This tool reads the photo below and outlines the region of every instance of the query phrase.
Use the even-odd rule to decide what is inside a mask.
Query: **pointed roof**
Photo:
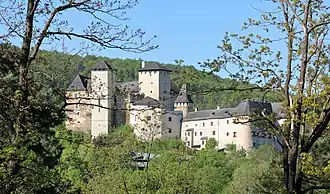
[[[95,66],[90,69],[93,71],[106,71],[110,70],[115,71],[115,68],[111,65],[105,61],[103,60],[101,61],[95,65]]]
[[[180,92],[178,96],[174,102],[175,103],[194,103],[189,94],[187,94],[186,84],[183,84],[181,88]]]
[[[77,74],[70,85],[67,89],[67,91],[86,91],[87,89],[88,82],[88,78],[82,75],[78,74]]]
[[[166,71],[170,72],[173,71],[167,68],[163,65],[158,63],[148,63],[150,64],[145,64],[145,66],[138,70],[139,72],[142,71]]]

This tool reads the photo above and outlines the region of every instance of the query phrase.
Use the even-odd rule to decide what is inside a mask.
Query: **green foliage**
[[[88,135],[78,132],[68,131],[62,126],[57,128],[56,135],[63,147],[61,158],[57,170],[61,178],[60,184],[65,193],[75,193],[79,192],[88,193],[164,193],[262,193],[266,191],[273,193],[281,193],[281,168],[279,160],[281,155],[273,149],[266,146],[262,146],[257,150],[251,152],[246,156],[234,150],[227,152],[219,152],[213,149],[195,151],[185,148],[180,139],[164,139],[151,142],[141,142],[136,139],[133,133],[117,132],[127,127],[122,126],[114,130],[114,132],[99,138],[92,144],[88,139]],[[131,152],[140,153],[151,153],[159,156],[151,158],[145,169],[137,170],[136,164],[131,156]]]
[[[208,139],[205,145],[205,148],[208,149],[215,149],[215,148],[217,145],[218,144],[215,138],[212,138]]]

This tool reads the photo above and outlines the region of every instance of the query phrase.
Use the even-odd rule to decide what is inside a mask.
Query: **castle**
[[[222,149],[228,144],[236,143],[237,149],[249,149],[257,146],[261,144],[272,144],[276,147],[279,147],[276,137],[272,137],[262,130],[256,128],[250,123],[238,123],[234,122],[237,115],[247,118],[252,115],[255,109],[266,110],[269,112],[275,112],[280,116],[280,104],[276,103],[258,102],[246,100],[242,102],[236,107],[232,108],[197,111],[197,109],[193,110],[194,103],[187,91],[186,84],[182,85],[181,89],[171,80],[170,76],[171,70],[160,64],[156,63],[145,64],[143,61],[141,67],[138,71],[138,81],[119,83],[116,82],[116,69],[105,61],[101,61],[94,66],[91,70],[90,77],[77,74],[70,85],[67,90],[67,102],[70,103],[67,114],[69,118],[66,124],[69,129],[78,130],[87,132],[90,131],[93,138],[109,132],[113,127],[125,124],[133,128],[136,135],[140,140],[145,141],[166,137],[177,137],[182,139],[188,147],[198,149],[204,149],[206,143],[209,138],[214,138],[218,143],[217,148]],[[285,118],[278,118],[281,121]]]

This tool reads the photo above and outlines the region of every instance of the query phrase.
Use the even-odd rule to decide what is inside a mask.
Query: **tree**
[[[122,22],[126,20],[126,11],[137,5],[138,1],[134,0],[125,2],[117,1],[82,0],[63,0],[59,1],[45,0],[34,0],[22,1],[10,0],[0,2],[0,35],[1,53],[0,58],[2,81],[5,90],[0,91],[3,105],[11,111],[1,111],[1,130],[6,132],[1,134],[1,157],[0,161],[1,173],[0,179],[1,183],[0,189],[2,193],[23,192],[49,193],[58,190],[52,180],[57,180],[53,170],[58,160],[59,156],[56,139],[54,139],[55,131],[51,128],[62,122],[65,117],[65,105],[63,95],[59,94],[56,87],[44,87],[44,85],[55,86],[45,83],[45,78],[40,83],[35,77],[32,67],[33,63],[42,63],[39,53],[41,47],[46,44],[54,44],[60,40],[66,38],[71,40],[75,38],[87,42],[81,49],[94,48],[100,48],[119,49],[132,52],[142,52],[151,50],[157,47],[150,44],[151,39],[143,42],[144,32],[139,29],[135,31],[126,26],[122,26],[115,21]],[[84,30],[77,30],[62,15],[75,11],[77,15],[86,14],[91,20],[90,24],[79,26]],[[20,44],[18,48],[9,43],[16,42]]]
[[[207,149],[215,149],[215,148],[217,145],[217,140],[216,142],[215,138],[211,138],[207,140],[205,147]]]
[[[211,67],[213,71],[225,71],[230,72],[230,76],[245,83],[254,83],[255,87],[249,90],[275,91],[283,97],[282,113],[285,113],[286,122],[282,125],[278,125],[277,116],[265,112],[261,113],[252,120],[262,120],[265,127],[266,123],[269,131],[274,135],[280,137],[283,150],[284,185],[289,193],[295,192],[299,193],[311,186],[322,189],[325,185],[311,185],[300,169],[301,164],[299,160],[302,154],[309,153],[313,146],[328,128],[330,118],[329,69],[329,45],[326,38],[329,30],[330,18],[329,7],[323,0],[274,0],[262,2],[271,4],[275,10],[262,12],[260,20],[249,18],[242,28],[247,34],[233,34],[227,33],[219,47],[222,53],[220,57],[212,61],[204,63],[203,66]],[[278,51],[280,45],[284,45],[286,50]],[[232,71],[233,65],[237,68],[237,72]],[[271,37],[273,33],[277,37]]]

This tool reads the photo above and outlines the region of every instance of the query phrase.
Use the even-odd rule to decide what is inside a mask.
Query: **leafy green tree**
[[[55,132],[52,128],[62,122],[65,117],[65,100],[58,90],[59,86],[54,83],[53,75],[43,74],[45,72],[52,72],[47,63],[43,63],[43,56],[39,53],[41,46],[50,43],[54,46],[59,40],[76,38],[87,42],[101,47],[119,49],[127,51],[140,52],[148,51],[156,48],[147,41],[142,40],[145,33],[141,30],[137,30],[133,33],[128,33],[129,27],[112,27],[116,24],[110,24],[108,19],[117,19],[121,22],[125,21],[126,15],[124,11],[132,8],[139,2],[135,1],[120,2],[112,1],[84,0],[80,1],[72,0],[68,1],[32,0],[18,2],[14,0],[0,1],[0,14],[5,17],[0,18],[0,46],[1,82],[3,87],[0,92],[2,106],[7,108],[1,112],[0,154],[0,189],[1,193],[46,193],[59,192],[57,174],[55,168],[60,155],[57,141],[55,137]],[[63,14],[75,10],[79,14],[84,14],[91,18],[92,22],[78,30],[74,29],[70,23],[59,16]],[[10,45],[11,41],[20,43],[19,48]],[[61,67],[65,69],[65,62],[61,61]],[[41,68],[32,67],[37,63]],[[42,68],[41,74],[36,73]]]
[[[218,143],[217,142],[215,139],[216,138],[211,138],[209,139],[208,139],[205,145],[205,149],[215,149]]]

